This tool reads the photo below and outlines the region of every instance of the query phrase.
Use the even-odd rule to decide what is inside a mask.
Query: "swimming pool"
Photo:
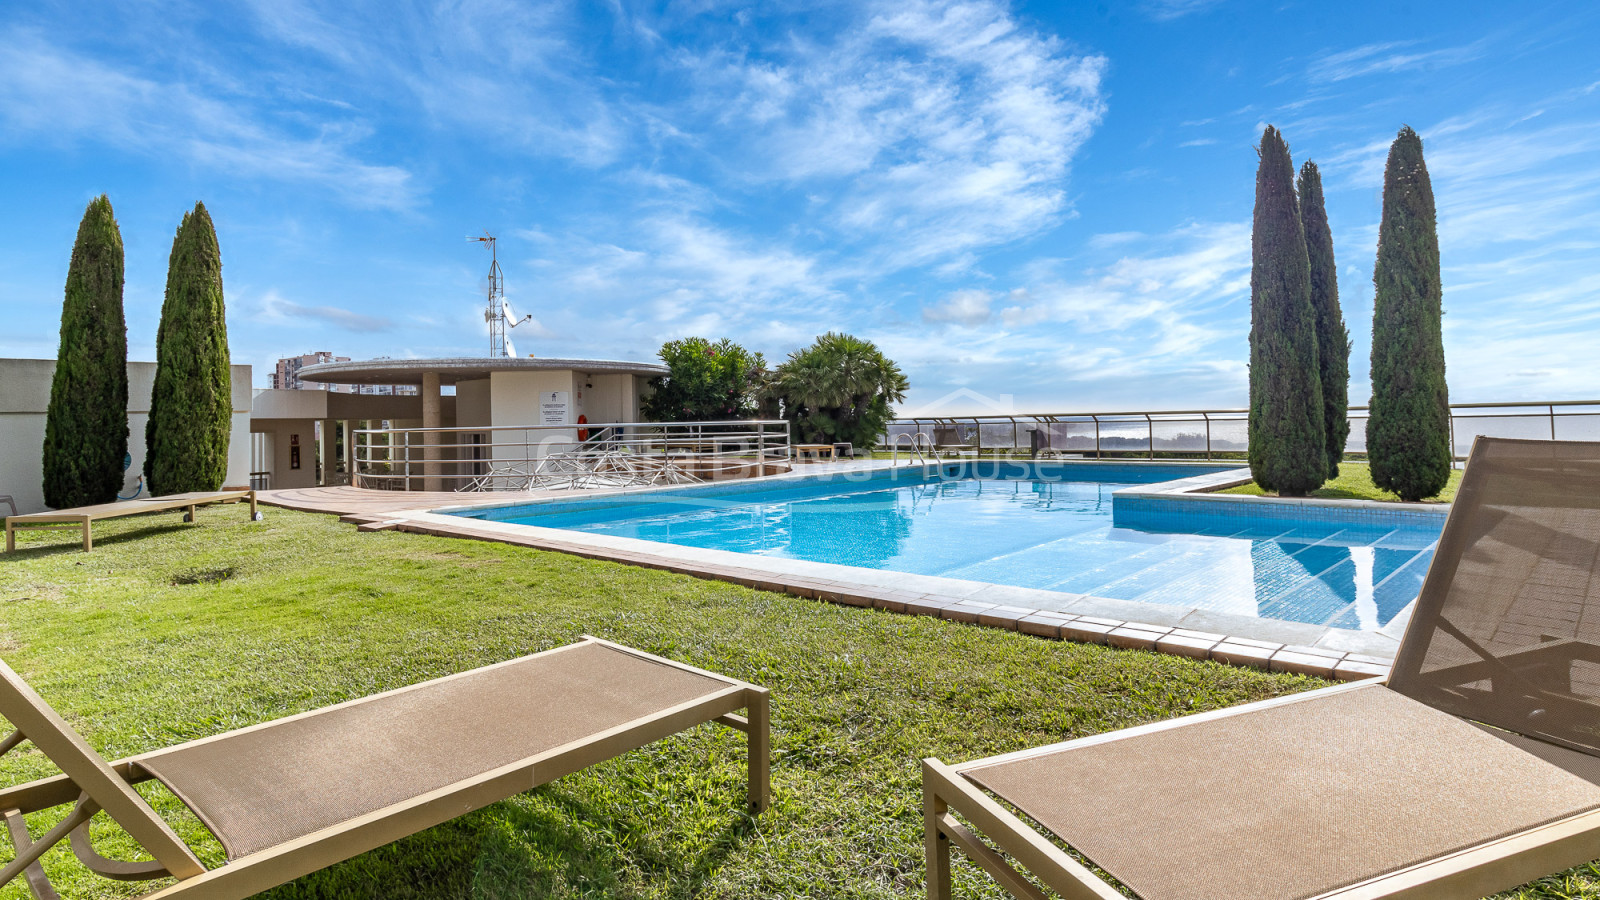
[[[1349,629],[1379,630],[1416,597],[1440,530],[1425,520],[1370,515],[1298,517],[1202,516],[1142,513],[1133,527],[1113,520],[1114,492],[1122,488],[1196,475],[1208,470],[1191,466],[1009,464],[989,473],[963,465],[883,474],[864,479],[816,478],[652,492],[619,497],[551,501],[455,513],[477,518],[702,548],[1178,606]]]

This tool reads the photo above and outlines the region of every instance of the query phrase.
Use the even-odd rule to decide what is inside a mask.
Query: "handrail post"
[[[1208,461],[1212,461],[1212,447],[1211,424],[1208,413],[1203,412],[1202,415],[1205,421],[1206,433],[1206,452]]]
[[[1548,407],[1550,418],[1550,432],[1551,440],[1556,440],[1556,422],[1554,410],[1554,406],[1553,404]]]
[[[1147,413],[1145,417],[1147,421],[1147,443],[1148,459],[1153,461],[1154,457],[1154,445],[1153,422],[1151,416]]]
[[[1101,459],[1101,435],[1100,422],[1097,415],[1090,414],[1095,424],[1095,457],[1097,460]]]

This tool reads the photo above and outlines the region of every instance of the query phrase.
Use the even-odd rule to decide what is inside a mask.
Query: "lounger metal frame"
[[[695,726],[713,722],[744,732],[747,737],[749,807],[757,815],[770,805],[770,715],[767,689],[587,635],[581,641],[535,655],[556,654],[591,643],[725,683],[725,688],[388,807],[241,858],[210,871],[131,786],[151,778],[134,756],[108,764],[20,679],[0,664],[0,705],[17,731],[0,740],[0,755],[28,739],[63,771],[61,775],[0,790],[0,813],[9,827],[18,855],[0,870],[0,886],[23,874],[36,896],[51,900],[56,896],[36,858],[66,838],[81,862],[100,875],[125,881],[175,875],[179,883],[145,896],[145,900],[160,898],[227,900],[247,897]],[[156,860],[134,863],[107,859],[94,852],[87,835],[87,819],[102,808]],[[28,834],[22,815],[74,803],[70,815],[37,841]],[[346,707],[476,673],[479,669],[338,704]],[[188,747],[324,712],[330,707],[183,744]]]
[[[9,516],[5,522],[6,553],[15,551],[15,531],[29,529],[81,528],[82,549],[86,552],[92,550],[92,523],[101,520],[182,509],[186,511],[185,521],[195,522],[197,508],[205,505],[248,502],[251,520],[260,519],[256,493],[252,490],[201,492],[123,501],[78,508]]]
[[[963,774],[973,769],[1151,733],[1292,703],[1311,702],[1334,693],[1374,687],[1373,679],[1183,717],[953,765],[931,758],[922,760],[928,900],[951,900],[950,851],[953,845],[1020,900],[1045,900],[1047,895],[979,837],[979,833],[1065,900],[1127,900],[1123,895],[1055,843],[989,796]],[[1343,900],[1479,898],[1600,857],[1600,810],[1587,812],[1320,895],[1316,900]],[[955,819],[957,812],[972,828]]]
[[[1046,896],[1004,857],[952,814],[958,814],[1004,853],[1067,900],[1114,900],[1123,896],[1056,843],[1004,807],[964,774],[982,767],[1134,737],[1287,704],[1311,702],[1348,690],[1392,690],[1388,678],[1356,682],[1112,732],[949,766],[932,757],[923,761],[924,806],[928,896],[932,900],[951,900],[950,849],[953,844],[1019,899],[1042,900]],[[1473,900],[1600,857],[1600,810],[1590,810],[1321,894],[1313,900],[1375,900],[1380,897],[1419,900]],[[1419,670],[1436,623],[1423,621],[1425,608],[1437,612],[1472,538],[1471,528],[1446,525],[1392,673],[1396,686],[1443,685],[1458,687],[1518,677],[1505,664],[1506,659],[1537,658],[1555,670],[1579,660],[1600,661],[1593,646],[1573,641],[1549,641],[1497,659],[1490,657],[1421,674]],[[1457,506],[1475,504],[1477,486],[1470,461]],[[1539,695],[1553,705],[1579,705],[1559,684]],[[1479,437],[1472,458],[1496,444],[1541,443]],[[1543,743],[1594,756],[1593,749],[1551,737]],[[1521,739],[1541,744],[1535,736],[1524,733]]]

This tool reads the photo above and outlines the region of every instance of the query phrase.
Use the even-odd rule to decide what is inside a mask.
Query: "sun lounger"
[[[182,509],[186,511],[185,520],[193,523],[198,506],[248,501],[251,520],[260,519],[255,490],[226,490],[214,492],[195,492],[137,499],[83,507],[13,516],[6,518],[6,552],[15,551],[15,530],[68,527],[81,529],[82,547],[86,552],[92,549],[91,523],[102,520],[149,513]]]
[[[748,801],[756,813],[768,806],[768,695],[762,688],[587,636],[580,643],[108,763],[10,669],[0,662],[0,712],[18,731],[0,742],[0,754],[28,739],[63,771],[63,775],[0,790],[0,808],[18,852],[14,860],[0,868],[0,886],[22,874],[38,897],[55,896],[35,858],[66,837],[82,863],[103,876],[125,880],[175,876],[179,882],[147,897],[243,898],[700,724],[714,721],[746,732],[748,740]],[[130,785],[153,778],[162,783],[197,815],[227,851],[229,864],[208,870]],[[102,858],[90,847],[84,823],[102,808],[156,861],[131,863]],[[23,814],[73,803],[72,813],[38,840],[29,836]]]
[[[1123,897],[1080,858],[1148,900],[1336,898],[1478,898],[1600,857],[1600,444],[1478,439],[1390,676],[949,766],[928,758],[923,769],[929,898],[950,898],[949,848],[952,843],[1018,898],[1045,896],[1010,861],[1067,899]]]

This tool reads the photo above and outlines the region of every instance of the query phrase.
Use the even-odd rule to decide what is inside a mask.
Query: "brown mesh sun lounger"
[[[137,499],[61,510],[10,516],[5,522],[6,552],[15,551],[15,531],[27,529],[54,528],[80,528],[83,551],[92,550],[92,525],[95,521],[164,511],[185,510],[185,521],[194,522],[198,507],[212,504],[248,502],[251,520],[260,519],[255,490],[226,490],[213,492],[195,492]]]
[[[768,806],[768,695],[765,689],[590,637],[575,644],[107,764],[10,669],[0,662],[0,712],[17,730],[0,741],[0,755],[28,739],[63,771],[63,775],[0,790],[0,808],[17,855],[0,869],[0,886],[21,875],[40,900],[56,896],[36,858],[67,837],[77,858],[96,873],[123,881],[175,876],[177,883],[146,897],[243,898],[705,722],[717,722],[746,732],[748,739],[748,800],[756,813]],[[130,785],[153,778],[171,790],[222,843],[230,863],[209,871]],[[152,863],[104,859],[89,844],[86,822],[102,809],[155,859]],[[37,841],[28,833],[23,814],[74,803],[69,815]]]
[[[1478,898],[1600,857],[1600,443],[1478,439],[1390,676],[949,766],[929,758],[923,768],[929,898],[949,899],[951,843],[1020,899],[1045,896],[1011,861],[1068,900],[1123,897],[1081,859],[1148,900],[1300,900],[1304,898]]]

